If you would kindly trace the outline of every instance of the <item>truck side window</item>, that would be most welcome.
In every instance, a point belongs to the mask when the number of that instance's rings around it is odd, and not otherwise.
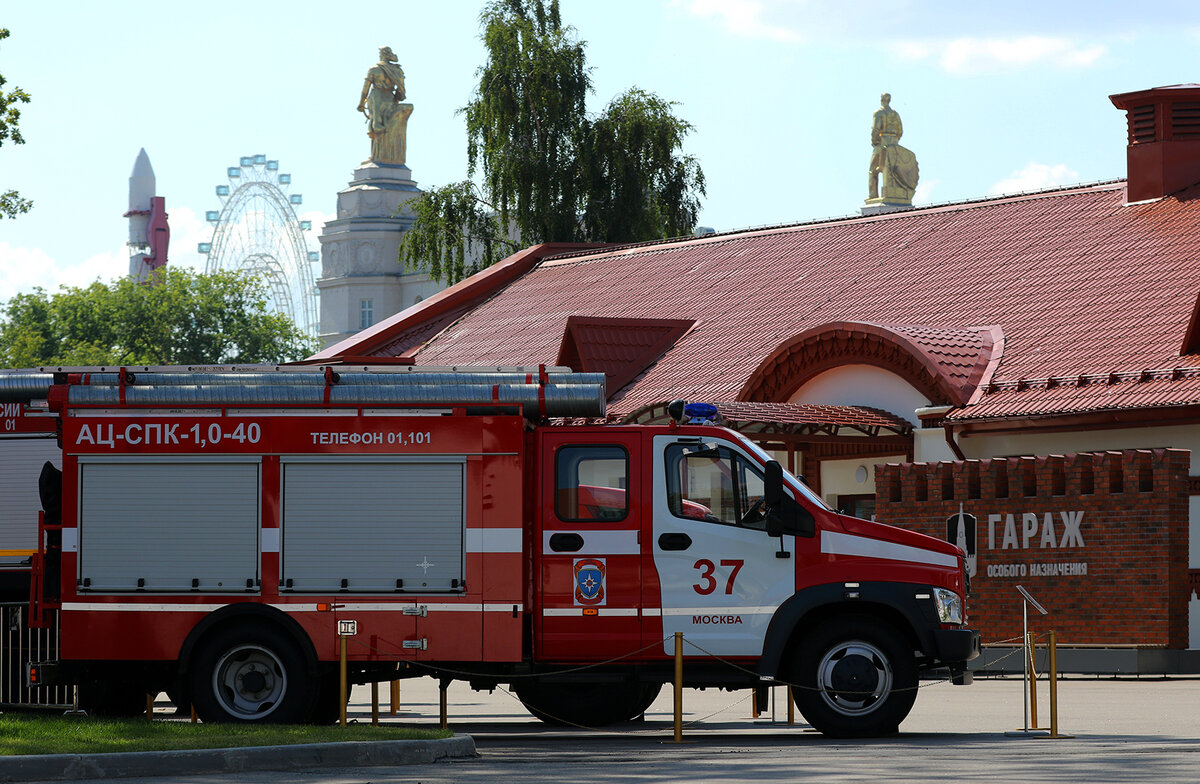
[[[759,470],[730,449],[712,444],[681,443],[668,446],[666,453],[669,509],[675,516],[761,529],[766,528],[760,502],[764,494],[764,478]]]
[[[555,508],[559,520],[574,522],[606,522],[623,520],[627,516],[629,507],[628,493],[629,457],[625,449],[618,446],[588,446],[564,446],[557,451],[555,461]]]

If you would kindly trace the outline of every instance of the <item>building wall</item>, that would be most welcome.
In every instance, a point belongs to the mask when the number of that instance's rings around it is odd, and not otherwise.
[[[1156,449],[1024,458],[882,465],[877,468],[877,520],[948,539],[948,519],[961,510],[976,517],[975,531],[968,533],[968,551],[975,550],[976,561],[969,604],[970,623],[982,631],[985,644],[1021,637],[1021,600],[1014,586],[1021,584],[1051,612],[1034,628],[1056,630],[1063,645],[1139,645],[1187,648],[1188,639],[1188,473],[1191,455],[1182,450]]]
[[[871,365],[853,364],[835,368],[815,376],[798,389],[787,402],[802,403],[869,406],[887,411],[916,424],[915,410],[929,405],[929,401],[909,383],[894,373]]]
[[[899,463],[905,461],[906,455],[897,455],[889,457],[839,460],[823,460],[820,464],[822,494],[827,504],[836,509],[840,507],[838,497],[844,495],[876,494],[876,465],[882,463]]]
[[[958,438],[958,444],[967,458],[979,458],[1042,454],[1055,454],[1107,450],[1170,448],[1191,450],[1192,458],[1189,473],[1193,478],[1200,475],[1200,425],[1186,425],[1169,427],[1139,427],[1074,431],[1070,432],[990,435],[974,435]],[[1190,497],[1190,528],[1187,546],[1189,568],[1200,571],[1200,495]],[[1200,598],[1192,598],[1189,605],[1190,647],[1200,649]],[[931,461],[947,459],[930,453],[922,454],[919,445],[914,457],[918,461]]]
[[[426,274],[397,272],[393,274],[331,278],[318,281],[317,285],[321,293],[321,326],[320,335],[324,348],[350,337],[365,328],[392,316],[441,290],[442,285],[432,281]],[[363,325],[361,316],[363,299],[371,301],[373,317],[371,324]]]

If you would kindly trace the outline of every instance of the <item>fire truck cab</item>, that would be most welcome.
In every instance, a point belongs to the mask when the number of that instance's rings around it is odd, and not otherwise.
[[[163,690],[207,721],[329,721],[338,714],[339,631],[355,630],[345,643],[352,683],[429,676],[485,688],[507,683],[533,714],[547,721],[596,726],[637,718],[672,677],[676,640],[682,639],[686,686],[735,688],[791,683],[799,710],[814,727],[833,736],[894,732],[915,701],[919,673],[941,667],[960,677],[979,649],[979,635],[965,626],[966,579],[962,552],[950,542],[838,514],[750,440],[714,424],[684,423],[688,418],[715,419],[718,413],[695,409],[668,426],[566,424],[561,418],[603,418],[603,378],[544,368],[437,373],[436,369],[343,367],[221,373],[149,368],[115,373],[57,372],[44,378],[61,433],[61,472],[49,465],[41,477],[43,508],[33,572],[31,615],[35,624],[56,616],[62,636],[59,661],[39,663],[40,676],[103,688],[113,703]]]

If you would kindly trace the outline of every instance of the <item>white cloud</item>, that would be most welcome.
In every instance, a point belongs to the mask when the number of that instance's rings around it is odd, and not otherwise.
[[[128,272],[128,252],[123,246],[110,251],[96,254],[77,264],[64,264],[52,258],[44,251],[38,248],[15,247],[5,242],[0,242],[0,301],[6,301],[18,293],[30,293],[35,287],[41,287],[49,293],[57,291],[60,286],[85,286],[97,280],[106,282]]]
[[[996,195],[1032,191],[1076,183],[1079,181],[1079,174],[1064,164],[1044,164],[1030,161],[1026,166],[993,185],[988,191],[988,195]]]
[[[0,304],[19,293],[28,293],[38,286],[52,294],[62,286],[86,286],[98,280],[107,283],[128,273],[128,246],[120,245],[110,250],[94,254],[81,262],[72,264],[60,261],[39,248],[19,247],[0,241]],[[197,244],[211,240],[212,227],[201,215],[186,207],[168,207],[171,236],[167,263],[173,267],[204,271],[207,257],[197,251]],[[319,252],[318,237],[325,223],[336,218],[335,214],[314,210],[302,213],[297,218],[312,221],[312,230],[304,233],[308,250]]]
[[[929,178],[919,180],[918,184],[913,197],[913,202],[917,204],[928,204],[933,203],[935,194],[942,182],[940,178]]]
[[[757,0],[691,0],[686,9],[694,15],[706,19],[714,18],[722,27],[735,34],[743,37],[764,39],[787,43],[800,43],[807,39],[799,30],[791,28],[777,19],[766,19],[764,13],[764,3]]]
[[[1010,38],[984,38],[966,37],[941,41],[904,41],[892,45],[892,49],[902,58],[912,60],[936,58],[943,69],[953,74],[970,74],[988,71],[1005,70],[1041,65],[1067,69],[1091,67],[1109,52],[1103,44],[1085,44],[1065,38],[1041,36],[1022,36]]]

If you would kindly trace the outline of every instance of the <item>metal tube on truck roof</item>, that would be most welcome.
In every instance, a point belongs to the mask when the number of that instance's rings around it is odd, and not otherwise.
[[[133,406],[176,405],[186,406],[264,405],[428,405],[432,406],[477,405],[521,405],[529,416],[568,417],[603,417],[607,410],[604,384],[575,385],[497,384],[406,384],[385,386],[367,385],[302,386],[265,385],[235,386],[218,385],[128,386],[123,389],[113,386],[71,386],[68,391],[68,404],[73,405],[122,405]]]
[[[236,386],[258,385],[285,386],[326,386],[326,377],[319,373],[181,373],[139,372],[132,375],[132,385],[164,387],[186,385]],[[443,373],[348,373],[338,372],[336,384],[345,386],[356,385],[380,386],[397,385],[452,385],[474,384],[481,385],[538,383],[538,375],[534,373],[495,373],[479,372]],[[605,379],[604,373],[557,373],[546,378],[550,385],[588,385],[602,383]],[[85,386],[115,386],[121,383],[121,375],[114,373],[87,374]]]
[[[13,402],[26,403],[32,400],[42,400],[46,399],[49,388],[53,383],[53,374],[26,372],[15,372],[11,373],[0,373],[0,402]]]

